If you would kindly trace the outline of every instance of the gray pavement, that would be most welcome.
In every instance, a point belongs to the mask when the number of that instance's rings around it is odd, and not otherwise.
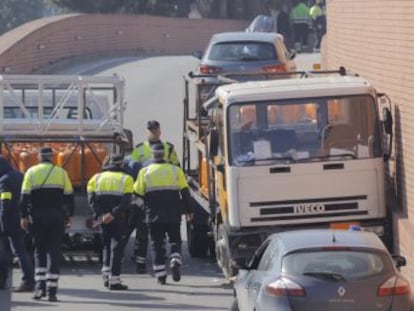
[[[104,287],[100,272],[101,268],[96,258],[88,262],[85,257],[79,256],[74,258],[74,262],[67,261],[63,263],[58,293],[59,303],[50,303],[46,301],[33,301],[31,293],[12,293],[11,309],[16,311],[43,310],[73,311],[77,308],[84,310],[97,310],[101,311],[112,310],[150,310],[154,311],[169,310],[228,310],[232,300],[232,287],[223,277],[215,261],[211,259],[201,259],[191,258],[188,253],[185,240],[183,244],[183,253],[184,259],[182,280],[178,282],[173,282],[170,275],[167,279],[167,286],[158,285],[150,270],[146,275],[135,275],[135,266],[130,259],[133,252],[133,239],[128,244],[124,260],[122,276],[123,283],[129,286],[128,291],[110,291]],[[19,284],[21,276],[21,269],[15,268],[13,272],[13,278],[14,284]],[[9,311],[6,304],[0,303],[0,311]],[[151,267],[151,256],[148,256],[147,267]]]

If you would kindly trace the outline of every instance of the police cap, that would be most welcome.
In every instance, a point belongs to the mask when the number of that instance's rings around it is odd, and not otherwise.
[[[151,131],[152,130],[154,130],[160,128],[160,123],[157,121],[155,120],[151,120],[147,122],[147,129]]]
[[[120,164],[124,162],[124,156],[121,154],[117,153],[110,155],[110,159],[109,164],[111,165],[115,165]]]
[[[52,148],[48,147],[44,147],[40,148],[39,152],[40,156],[45,157],[51,156],[53,155],[53,151]]]

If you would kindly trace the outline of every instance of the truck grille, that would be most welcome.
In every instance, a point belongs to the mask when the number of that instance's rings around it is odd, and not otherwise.
[[[260,215],[263,217],[257,217],[251,218],[252,222],[285,220],[300,219],[325,218],[347,216],[355,216],[368,215],[368,210],[359,210],[359,206],[358,201],[367,200],[367,195],[362,195],[360,196],[339,197],[296,200],[274,201],[250,202],[249,205],[252,208],[260,208]]]

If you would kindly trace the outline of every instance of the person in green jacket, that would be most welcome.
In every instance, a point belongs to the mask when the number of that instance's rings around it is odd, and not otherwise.
[[[308,42],[309,26],[310,20],[309,9],[307,5],[303,1],[299,0],[294,0],[294,5],[291,11],[290,15],[290,19],[293,27],[293,31],[295,48],[300,53],[302,50],[307,48]]]

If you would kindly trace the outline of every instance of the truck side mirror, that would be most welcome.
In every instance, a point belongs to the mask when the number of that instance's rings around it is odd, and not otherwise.
[[[392,115],[390,109],[386,107],[387,108],[383,108],[383,123],[384,129],[387,134],[392,135],[392,131],[393,121]]]
[[[196,58],[200,60],[201,60],[201,57],[202,59],[204,53],[203,52],[202,50],[195,50],[197,51],[193,51],[191,55]]]
[[[218,153],[219,137],[218,132],[216,128],[211,128],[208,135],[208,145],[209,155],[210,159],[214,158]]]

